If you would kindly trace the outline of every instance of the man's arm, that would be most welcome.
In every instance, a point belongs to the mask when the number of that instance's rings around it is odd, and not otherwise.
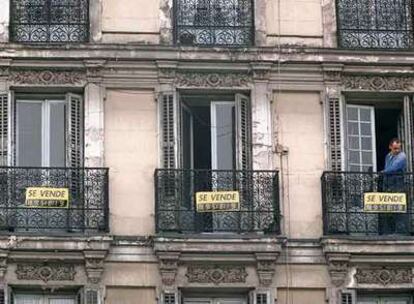
[[[397,155],[395,160],[389,166],[385,168],[384,173],[393,173],[402,172],[406,170],[407,162],[406,155],[403,153],[401,153]]]

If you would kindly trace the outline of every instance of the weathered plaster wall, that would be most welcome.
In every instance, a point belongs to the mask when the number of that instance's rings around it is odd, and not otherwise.
[[[157,164],[157,121],[155,97],[153,91],[122,91],[108,90],[105,111],[105,154],[106,164],[110,169],[110,211],[111,233],[117,235],[148,235],[154,233],[154,195],[153,174]]]
[[[160,22],[159,0],[104,0],[103,7],[103,23],[102,27],[103,35],[103,42],[108,43],[129,43],[127,42],[148,43],[156,44],[159,42]]]
[[[111,287],[106,288],[106,293],[105,304],[134,304],[138,303],[153,304],[157,304],[157,299],[156,295],[155,288],[143,288],[133,287],[129,288]]]
[[[277,302],[279,304],[322,304],[326,303],[326,293],[324,289],[288,289],[290,290],[284,289],[278,289],[278,293]]]
[[[321,0],[268,0],[266,13],[267,25],[268,45],[283,44],[294,44],[314,46],[322,46],[323,31],[322,28],[322,17]]]
[[[4,0],[0,1],[0,43],[3,42],[7,42],[8,40],[9,32],[8,34],[9,26],[9,9],[10,5],[9,0]]]
[[[320,94],[316,92],[283,92],[274,96],[273,120],[274,119],[277,144],[285,151],[283,155],[276,155],[276,162],[278,162],[284,187],[282,201],[282,209],[284,221],[284,230],[286,235],[291,238],[316,238],[322,236],[321,195],[320,178],[324,169],[323,120],[323,109],[320,103]]]

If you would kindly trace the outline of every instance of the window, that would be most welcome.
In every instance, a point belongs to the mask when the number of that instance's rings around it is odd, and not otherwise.
[[[408,295],[401,295],[397,294],[393,295],[392,294],[388,295],[358,295],[357,298],[357,304],[411,304],[413,299],[412,300],[412,296]]]
[[[11,165],[21,167],[81,167],[83,155],[83,104],[81,96],[69,93],[65,95],[52,95],[36,96],[28,94],[16,94],[15,98],[6,94],[1,95],[0,102],[1,115],[0,128],[1,141],[0,146],[2,165]]]
[[[89,37],[89,4],[88,0],[37,0],[33,1],[17,0],[11,0],[11,13],[10,36],[12,41],[28,43],[31,42],[42,43],[46,42],[53,43],[67,43],[86,42]]]
[[[175,32],[175,42],[179,45],[207,45],[230,46],[244,46],[253,44],[253,40],[254,36],[253,31],[254,25],[252,0],[175,0],[174,4]]]
[[[382,49],[403,48],[411,48],[413,43],[412,5],[411,0],[337,0],[337,12],[338,38],[339,46],[345,48],[378,48]]]

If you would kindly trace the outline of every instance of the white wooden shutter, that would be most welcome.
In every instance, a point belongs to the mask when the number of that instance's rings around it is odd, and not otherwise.
[[[327,103],[327,132],[328,137],[329,153],[330,169],[333,171],[341,171],[343,162],[342,139],[341,104],[341,100],[338,98],[328,98]]]
[[[0,92],[0,166],[13,166],[15,163],[15,128],[16,124],[15,119],[15,111],[13,91],[8,92]]]
[[[0,166],[7,166],[8,160],[8,150],[9,118],[9,107],[8,94],[6,93],[0,93]]]
[[[86,289],[85,291],[84,304],[99,304],[99,300],[98,291],[96,290],[90,289]]]
[[[83,100],[82,96],[70,93],[66,94],[67,108],[67,120],[66,127],[67,125],[66,136],[66,167],[83,167],[83,148],[84,138],[83,129],[84,121]]]
[[[251,168],[252,143],[251,140],[251,123],[250,98],[244,95],[240,94],[236,94],[236,126],[237,130],[236,143],[236,168],[239,170],[250,170]]]
[[[356,296],[354,291],[346,290],[341,292],[341,304],[356,304]]]
[[[180,111],[178,111],[179,107],[178,101],[174,93],[161,93],[159,100],[159,115],[160,121],[161,143],[161,164],[163,168],[168,169],[179,168],[180,165],[179,160],[179,138],[180,130],[179,115]]]
[[[400,139],[403,141],[403,150],[406,154],[407,158],[407,171],[412,172],[414,165],[413,140],[414,132],[414,117],[413,109],[414,105],[413,98],[408,96],[404,96],[404,102],[403,117],[404,115],[403,124],[403,128],[402,126],[403,133]]]

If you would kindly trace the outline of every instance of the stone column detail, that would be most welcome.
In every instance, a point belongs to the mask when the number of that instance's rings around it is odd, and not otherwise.
[[[0,1],[0,43],[4,43],[9,41],[9,32],[10,12],[10,0],[4,0]]]
[[[99,250],[86,250],[88,251],[84,251],[85,265],[85,269],[88,280],[91,284],[98,284],[101,280],[104,270],[104,261],[107,254],[107,251]]]
[[[272,159],[272,116],[271,93],[268,86],[271,70],[271,64],[266,63],[260,64],[261,63],[252,65],[253,80],[253,84],[251,96],[252,112],[252,135],[253,157],[253,170],[273,170]]]
[[[163,285],[170,286],[174,285],[175,284],[175,280],[178,269],[178,263],[180,255],[180,253],[178,252],[165,252],[161,253],[158,253],[158,258],[160,262],[159,267],[161,278]]]
[[[85,104],[85,167],[102,167],[104,164],[104,109],[105,89],[102,84],[102,74],[105,61],[85,61],[85,65],[87,70],[87,84],[85,88],[85,98],[84,96]]]
[[[278,257],[278,254],[274,253],[256,253],[255,255],[257,266],[256,264],[256,268],[259,280],[260,285],[266,287],[270,286],[272,284],[274,275],[275,273],[275,264]]]

